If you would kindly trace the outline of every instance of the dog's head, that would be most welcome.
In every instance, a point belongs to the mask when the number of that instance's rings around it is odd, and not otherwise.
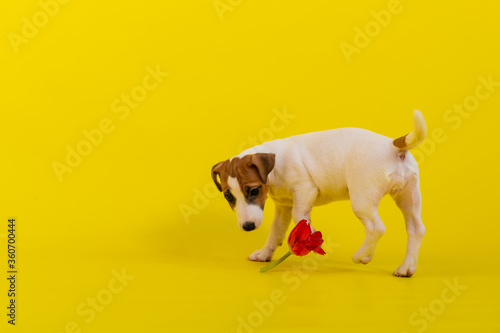
[[[257,154],[246,155],[242,157],[237,157],[218,163],[212,167],[212,178],[219,191],[223,193],[230,206],[236,212],[239,227],[244,230],[249,231],[256,229],[262,224],[264,204],[267,198],[268,184],[268,176],[274,167],[275,163],[275,154],[269,153],[255,153]]]

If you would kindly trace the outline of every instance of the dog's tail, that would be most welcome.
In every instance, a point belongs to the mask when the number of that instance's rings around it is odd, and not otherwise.
[[[402,150],[409,150],[416,147],[423,142],[426,137],[427,129],[425,121],[423,116],[421,112],[416,109],[413,114],[414,131],[406,135],[393,140],[393,144],[397,149]]]

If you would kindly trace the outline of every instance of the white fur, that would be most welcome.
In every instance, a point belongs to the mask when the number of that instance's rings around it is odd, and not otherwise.
[[[276,208],[275,216],[268,239],[264,247],[250,255],[248,259],[260,261],[270,260],[277,246],[281,245],[291,219],[296,223],[303,219],[310,220],[310,212],[313,206],[323,205],[333,201],[350,199],[353,211],[365,227],[366,237],[364,243],[353,256],[354,262],[366,264],[371,261],[378,241],[386,230],[378,214],[378,206],[382,197],[388,193],[392,196],[403,213],[406,223],[408,238],[407,252],[403,264],[393,273],[398,276],[411,276],[415,272],[420,246],[425,230],[420,217],[421,203],[418,165],[410,152],[396,148],[393,144],[393,139],[363,129],[353,128],[337,129],[294,136],[267,142],[249,149],[238,155],[242,156],[259,152],[276,154],[276,165],[269,175],[269,196],[274,201]],[[424,141],[426,128],[421,112],[417,111],[414,113],[415,131],[407,136],[406,141],[409,149]],[[239,224],[243,222],[251,214],[247,208],[241,206],[237,210]],[[233,178],[231,190],[243,196]]]
[[[253,204],[249,204],[245,201],[245,197],[241,190],[241,188],[237,178],[228,176],[228,184],[231,194],[235,197],[236,201],[235,212],[236,213],[239,227],[243,229],[243,224],[246,222],[253,222],[255,225],[255,229],[261,226],[263,218],[263,210],[258,206]]]

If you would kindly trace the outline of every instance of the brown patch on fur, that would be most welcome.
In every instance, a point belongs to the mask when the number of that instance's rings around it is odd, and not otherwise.
[[[217,178],[218,175],[222,180],[221,172],[224,170],[225,163],[228,161],[222,161],[224,162],[220,162],[213,166],[211,170],[211,175],[214,182],[219,191],[222,191],[221,182],[220,184]]]
[[[408,134],[405,135],[394,140],[393,143],[394,146],[399,149],[404,149],[406,146],[406,138]]]
[[[275,154],[261,153],[247,155],[241,157],[235,157],[231,160],[220,162],[212,168],[212,177],[218,189],[225,194],[229,191],[228,180],[229,176],[237,178],[240,188],[248,203],[259,205],[263,209],[267,197],[268,185],[268,176],[274,167],[275,161]],[[256,187],[260,187],[259,194],[253,198],[249,198],[249,191]],[[234,203],[229,202],[230,206],[234,208]],[[217,178],[220,177],[220,184]]]

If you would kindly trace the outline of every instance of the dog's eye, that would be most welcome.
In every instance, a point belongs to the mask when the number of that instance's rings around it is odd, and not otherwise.
[[[260,188],[256,187],[258,188],[254,188],[250,190],[249,195],[252,197],[257,196],[259,194],[260,190]]]
[[[234,197],[233,196],[230,192],[226,192],[224,195],[226,200],[229,202],[230,202],[234,201]]]

